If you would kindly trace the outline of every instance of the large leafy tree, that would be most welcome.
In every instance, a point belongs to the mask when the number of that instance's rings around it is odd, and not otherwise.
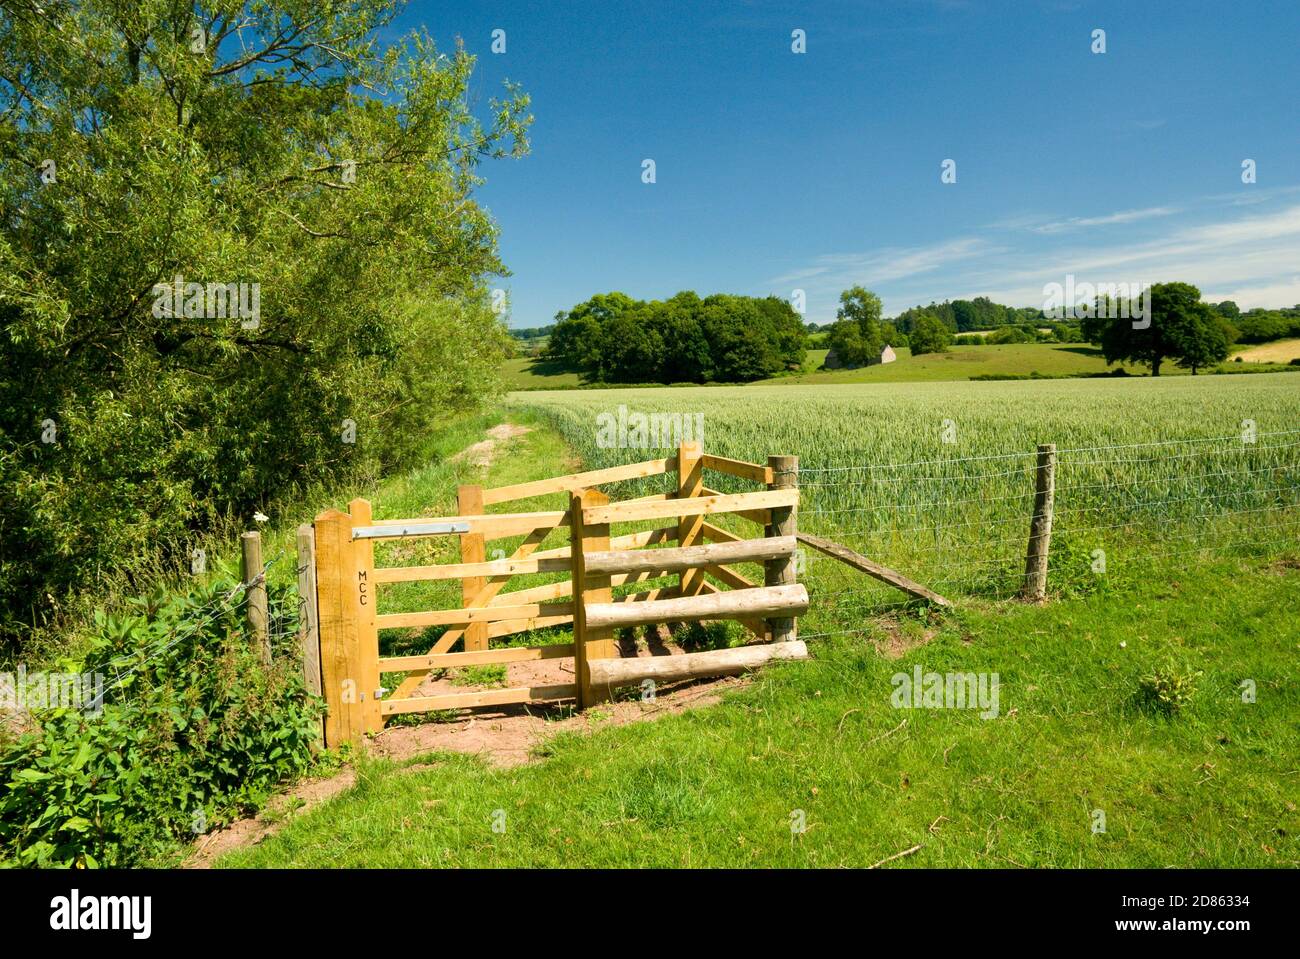
[[[923,311],[914,319],[912,331],[909,335],[910,348],[913,355],[947,352],[952,336],[948,328],[939,317],[931,313]]]
[[[1220,317],[1206,304],[1201,303],[1199,289],[1187,282],[1156,283],[1150,287],[1150,317],[1136,319],[1120,315],[1107,317],[1107,311],[1103,302],[1083,324],[1083,335],[1100,346],[1108,364],[1124,361],[1146,364],[1154,376],[1159,376],[1162,365],[1168,359],[1195,371],[1226,359],[1230,342],[1229,331]],[[1135,313],[1132,304],[1128,312]]]
[[[473,199],[481,160],[525,153],[528,99],[512,86],[478,119],[469,85],[474,60],[462,49],[442,53],[421,33],[383,48],[376,36],[391,24],[399,5],[381,0],[202,0],[198,3],[13,0],[0,13],[0,537],[0,613],[7,633],[39,621],[70,591],[101,569],[129,565],[224,513],[246,514],[291,486],[408,459],[431,420],[483,392],[506,342],[503,324],[486,306],[489,277],[501,273],[494,223]],[[260,315],[232,318],[200,294],[181,307],[159,299],[160,284],[247,284],[260,295]]]

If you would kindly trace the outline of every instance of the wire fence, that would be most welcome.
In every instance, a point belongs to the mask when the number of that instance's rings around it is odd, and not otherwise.
[[[1300,548],[1300,430],[1056,449],[1054,523],[1048,588],[1087,583],[1146,562],[1204,554],[1272,554]],[[1037,450],[884,464],[866,464],[802,469],[799,529],[835,540],[945,595],[1004,599],[1018,594],[1024,582],[1026,548],[1034,505]],[[815,609],[808,635],[833,626],[835,632],[854,632],[857,618],[904,604],[908,598],[819,554],[804,555]]]
[[[110,695],[123,689],[142,671],[159,665],[180,644],[203,635],[206,628],[228,616],[233,621],[244,618],[248,589],[254,584],[267,582],[268,572],[285,557],[282,550],[264,563],[258,575],[209,600],[187,617],[182,627],[153,643],[113,657],[96,668],[112,673],[112,678],[106,681],[96,703],[90,704],[97,707],[107,701]],[[279,649],[296,640],[304,599],[297,597],[298,610],[294,611],[286,604],[272,604],[267,626],[272,648]]]

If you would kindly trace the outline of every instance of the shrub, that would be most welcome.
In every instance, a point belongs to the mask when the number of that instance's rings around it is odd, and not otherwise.
[[[1148,710],[1170,716],[1177,714],[1189,705],[1195,693],[1197,681],[1203,673],[1178,666],[1170,660],[1143,677],[1139,681],[1138,701],[1140,705]]]
[[[261,806],[275,785],[310,767],[320,707],[305,691],[292,637],[296,627],[296,597],[273,585],[270,589],[272,634],[281,637],[269,668],[249,646],[239,603],[225,601],[235,583],[219,579],[186,595],[133,601],[137,611],[117,618],[97,613],[92,650],[83,662],[59,663],[62,671],[105,675],[105,704],[97,717],[69,707],[36,713],[37,730],[24,734],[0,756],[0,856],[26,866],[128,866],[146,863],[178,847],[178,843]]]

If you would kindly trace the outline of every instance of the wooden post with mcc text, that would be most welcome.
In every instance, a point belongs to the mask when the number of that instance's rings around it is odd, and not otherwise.
[[[356,631],[357,607],[355,590],[351,587],[354,569],[351,515],[337,510],[329,510],[317,516],[314,523],[317,571],[318,628],[320,639],[320,659],[323,696],[326,702],[325,743],[328,748],[337,748],[346,742],[358,742],[365,731],[357,694]]]

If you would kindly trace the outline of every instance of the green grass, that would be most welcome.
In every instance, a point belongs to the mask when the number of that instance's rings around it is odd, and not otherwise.
[[[1296,787],[1300,700],[1295,681],[1297,568],[1248,558],[1155,565],[1125,589],[1040,607],[980,603],[942,622],[900,621],[902,632],[933,632],[932,641],[890,661],[872,647],[883,627],[866,624],[862,635],[812,641],[813,661],[774,667],[717,707],[550,741],[537,764],[499,772],[463,755],[419,757],[419,770],[381,760],[362,765],[358,786],[303,815],[261,845],[226,856],[221,865],[250,867],[865,866],[920,843],[921,850],[891,866],[1254,867],[1300,865]],[[892,676],[919,665],[927,670],[999,673],[999,717],[985,720],[970,710],[901,710],[891,707]],[[1172,717],[1140,707],[1142,678],[1168,659],[1203,673],[1189,706]],[[1244,704],[1239,687],[1253,679],[1258,701]],[[1106,833],[1091,831],[1097,809],[1106,813]],[[505,832],[490,828],[498,809],[505,812]],[[801,810],[808,830],[791,832]]]
[[[507,390],[552,389],[578,388],[581,384],[581,379],[578,373],[564,369],[560,364],[527,357],[516,357],[507,360],[502,364],[501,371],[503,386]]]

